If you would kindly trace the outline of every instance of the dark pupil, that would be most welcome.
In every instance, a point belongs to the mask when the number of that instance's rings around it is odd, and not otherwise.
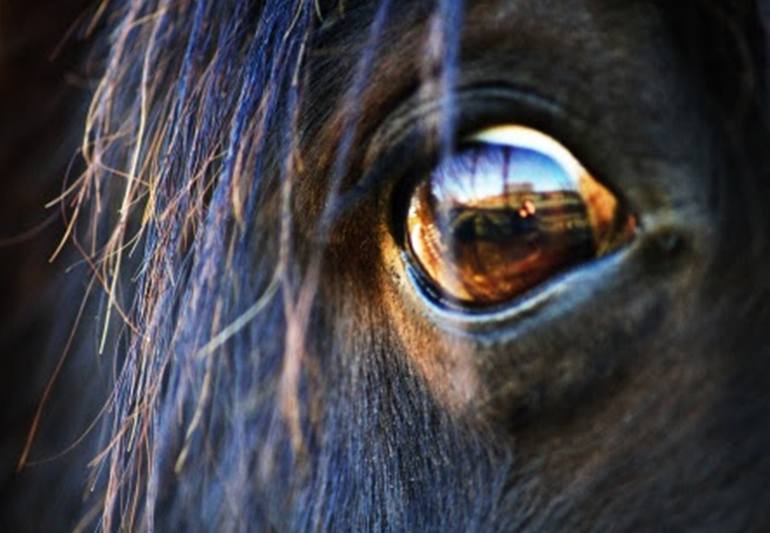
[[[585,204],[574,181],[559,164],[547,156],[533,150],[477,144],[435,170],[431,178],[419,187],[411,211],[425,230],[422,236],[409,235],[413,248],[415,237],[423,240],[418,258],[432,281],[450,297],[477,305],[488,305],[505,301],[543,281],[569,265],[592,258],[597,253],[593,232]]]

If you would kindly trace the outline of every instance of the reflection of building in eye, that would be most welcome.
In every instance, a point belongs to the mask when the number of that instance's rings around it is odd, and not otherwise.
[[[502,191],[495,194],[488,193],[459,196],[453,196],[449,195],[446,200],[450,203],[453,208],[458,207],[488,209],[511,208],[518,208],[522,206],[524,202],[533,198],[535,194],[535,187],[533,183],[527,182],[520,182],[516,183],[506,183]]]

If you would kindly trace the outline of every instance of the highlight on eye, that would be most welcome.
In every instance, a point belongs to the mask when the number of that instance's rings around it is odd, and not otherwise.
[[[611,253],[632,240],[636,229],[636,218],[624,210],[616,196],[588,172],[562,144],[544,133],[520,125],[504,125],[483,130],[467,139],[453,157],[440,163],[430,175],[417,184],[410,197],[406,220],[407,255],[431,288],[443,299],[467,308],[485,308],[508,302],[556,275],[580,264]]]

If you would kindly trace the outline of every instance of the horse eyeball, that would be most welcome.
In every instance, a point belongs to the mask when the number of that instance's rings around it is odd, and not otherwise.
[[[548,135],[523,126],[507,125],[483,130],[468,139],[454,156],[440,163],[428,177],[417,184],[410,197],[406,223],[407,256],[440,297],[464,307],[481,308],[504,304],[563,271],[616,250],[633,239],[637,220],[623,209],[617,197],[589,173],[563,145]]]

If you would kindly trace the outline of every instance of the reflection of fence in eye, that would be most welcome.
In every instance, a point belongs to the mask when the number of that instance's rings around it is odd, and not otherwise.
[[[448,225],[451,239],[463,242],[474,240],[493,242],[518,237],[526,241],[531,241],[540,233],[544,237],[575,231],[587,233],[586,238],[591,236],[591,225],[584,202],[578,193],[564,190],[536,193],[529,190],[516,193],[509,193],[487,198],[470,205],[456,205],[449,210]]]
[[[545,193],[537,194],[534,200],[537,210],[539,230],[543,232],[557,234],[567,231],[585,231],[590,238],[592,233],[590,221],[584,201],[579,194],[573,191],[550,191]]]

